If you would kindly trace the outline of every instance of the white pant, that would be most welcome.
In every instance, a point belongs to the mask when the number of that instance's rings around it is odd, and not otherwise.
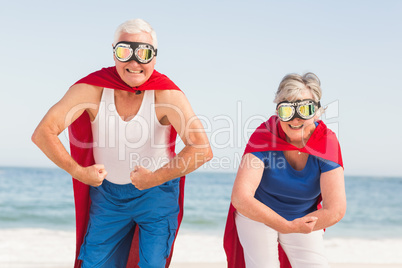
[[[247,268],[273,268],[280,267],[278,256],[278,240],[284,250],[293,268],[316,268],[329,267],[328,262],[325,256],[323,241],[323,230],[315,231],[309,234],[294,233],[288,234],[283,234],[278,232],[262,223],[252,220],[236,211],[235,221],[239,238],[244,251],[245,262]]]

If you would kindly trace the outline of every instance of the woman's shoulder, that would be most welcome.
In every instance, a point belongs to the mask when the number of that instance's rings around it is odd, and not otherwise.
[[[315,162],[316,161],[321,171],[322,172],[326,172],[334,169],[340,167],[340,165],[339,164],[334,162],[330,160],[325,159],[317,156],[312,155],[312,160],[313,158]]]
[[[283,152],[281,151],[275,151],[269,150],[271,151],[262,151],[250,152],[250,153],[264,161],[264,160],[269,159],[280,157],[283,157]]]

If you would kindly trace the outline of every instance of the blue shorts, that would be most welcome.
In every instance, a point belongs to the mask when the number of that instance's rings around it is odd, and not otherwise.
[[[79,259],[83,261],[82,268],[89,267],[126,267],[135,226],[139,226],[139,267],[144,268],[156,268],[165,267],[166,258],[169,256],[172,244],[174,240],[178,224],[177,219],[180,207],[178,203],[179,191],[179,179],[175,179],[162,185],[145,190],[139,191],[133,184],[120,185],[104,180],[102,185],[98,187],[90,187],[91,207],[87,232],[80,250]]]

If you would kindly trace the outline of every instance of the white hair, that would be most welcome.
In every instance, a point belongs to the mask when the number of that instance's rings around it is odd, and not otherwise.
[[[154,30],[149,23],[148,23],[142,19],[137,18],[139,19],[135,19],[129,20],[119,25],[115,32],[113,45],[116,45],[121,34],[124,33],[134,34],[138,33],[145,32],[150,34],[152,38],[152,44],[156,50],[157,46],[157,39],[156,34]]]
[[[308,72],[303,75],[295,74],[289,74],[284,77],[281,82],[279,86],[275,96],[274,103],[278,103],[284,101],[290,101],[292,102],[297,100],[300,98],[300,94],[302,90],[308,90],[311,92],[314,101],[318,102],[321,100],[322,94],[321,84],[319,78],[314,73]],[[318,116],[324,112],[324,110],[321,106],[317,113]]]

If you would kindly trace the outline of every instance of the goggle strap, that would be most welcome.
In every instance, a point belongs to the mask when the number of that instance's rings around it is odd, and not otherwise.
[[[320,101],[316,102],[312,100],[300,100],[302,101],[291,102],[287,101],[283,101],[277,104],[277,110],[279,106],[284,103],[288,103],[291,104],[289,105],[293,107],[295,106],[299,106],[298,103],[305,101],[309,101],[313,102],[313,104],[317,105],[318,108],[322,108],[321,107]]]

